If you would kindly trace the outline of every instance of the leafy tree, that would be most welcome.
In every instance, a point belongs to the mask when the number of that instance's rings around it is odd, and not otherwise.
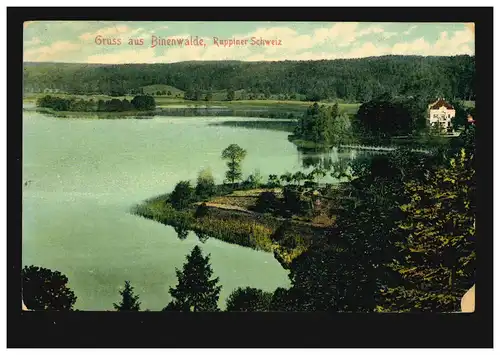
[[[259,171],[257,170],[252,174],[250,174],[245,182],[245,185],[252,189],[255,189],[261,186],[263,180],[261,175]]]
[[[234,186],[235,181],[240,180],[242,176],[241,165],[242,160],[243,160],[248,152],[236,144],[230,144],[227,148],[223,150],[221,157],[225,160],[228,160],[227,164],[228,168],[226,175],[227,180],[231,182]]]
[[[170,196],[170,202],[174,208],[179,209],[185,209],[193,202],[194,190],[191,186],[190,181],[180,181],[175,187],[173,191]]]
[[[459,101],[458,100],[454,100],[450,102],[454,108],[455,110],[455,116],[452,120],[452,124],[454,129],[457,129],[466,126],[468,114],[470,113],[470,109],[466,109],[463,104]]]
[[[195,246],[192,251],[187,257],[187,261],[183,266],[183,270],[176,269],[178,283],[175,288],[170,288],[169,292],[173,299],[164,310],[167,311],[206,312],[220,311],[217,304],[221,288],[218,284],[220,278],[215,278],[211,279],[213,272],[209,262],[209,255],[204,257],[199,246]]]
[[[345,114],[339,114],[338,104],[331,106],[321,105],[315,103],[307,109],[303,116],[299,119],[296,127],[294,133],[297,137],[317,143],[326,144],[341,144],[352,140],[353,130],[350,118]]]
[[[410,198],[410,202],[401,206],[401,210],[405,213],[406,217],[399,226],[407,235],[404,241],[397,244],[405,255],[404,259],[393,262],[392,267],[401,274],[404,281],[403,285],[389,289],[386,294],[389,304],[385,306],[390,310],[407,311],[438,311],[445,312],[460,310],[460,299],[473,283],[475,262],[475,171],[473,165],[473,157],[463,149],[457,157],[451,159],[449,166],[435,171],[424,181],[410,181],[405,186],[405,190]]]
[[[70,111],[71,109],[71,104],[72,102],[68,99],[61,98],[48,95],[42,97],[37,100],[37,106],[41,107],[50,108],[56,111]]]
[[[388,138],[392,136],[411,134],[414,130],[416,125],[416,119],[412,114],[413,110],[410,110],[405,102],[398,101],[387,95],[382,96],[361,105],[357,113],[356,118],[358,128],[364,136],[376,138]]]
[[[424,131],[427,125],[428,119],[428,104],[433,101],[424,95],[418,95],[402,100],[401,101],[403,107],[408,113],[411,118],[409,132],[414,135]]]
[[[140,307],[139,296],[134,294],[133,287],[131,286],[129,281],[125,281],[125,286],[123,290],[119,291],[122,298],[121,302],[119,304],[115,303],[113,305],[116,311],[140,311]]]
[[[209,198],[214,195],[215,191],[215,182],[212,174],[210,168],[203,169],[198,175],[197,184],[195,190],[196,195],[203,199]]]
[[[28,309],[33,310],[72,310],[77,298],[72,290],[67,287],[68,279],[66,276],[58,271],[53,271],[49,269],[32,265],[26,266],[22,269],[22,286],[23,300]]]
[[[272,293],[265,292],[259,289],[248,287],[243,288],[239,287],[231,293],[226,303],[226,311],[249,312],[260,312],[269,311],[270,305],[272,298]]]
[[[348,115],[345,113],[335,117],[329,128],[330,130],[329,135],[330,133],[330,141],[335,142],[339,144],[349,143],[353,138],[353,134],[354,136],[351,120]]]

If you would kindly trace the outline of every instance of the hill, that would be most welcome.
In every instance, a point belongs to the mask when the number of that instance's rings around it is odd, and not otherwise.
[[[475,100],[475,58],[465,55],[448,57],[394,56],[373,57],[358,59],[348,59],[308,61],[254,62],[220,61],[212,62],[184,62],[168,64],[124,64],[118,65],[51,63],[25,63],[24,72],[24,86],[26,92],[42,92],[49,89],[76,94],[104,94],[113,95],[136,94],[141,88],[159,85],[166,85],[182,91],[195,91],[217,93],[218,96],[229,90],[238,92],[239,99],[252,99],[267,98],[303,100],[319,100],[334,99],[349,102],[365,102],[386,92],[392,95],[421,95],[471,100]]]

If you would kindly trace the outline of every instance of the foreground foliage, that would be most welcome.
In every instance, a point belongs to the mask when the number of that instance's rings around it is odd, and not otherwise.
[[[119,292],[122,297],[122,299],[119,304],[115,303],[113,305],[114,309],[118,311],[140,311],[140,306],[141,302],[139,302],[139,296],[134,294],[133,287],[131,286],[129,281],[125,281],[124,289]]]
[[[448,166],[431,173],[423,183],[412,181],[405,184],[405,192],[410,198],[410,202],[399,207],[405,214],[405,218],[398,227],[407,233],[407,237],[397,244],[404,256],[400,261],[395,260],[391,267],[400,274],[404,285],[391,288],[385,293],[389,303],[386,307],[390,310],[419,311],[431,311],[437,309],[444,311],[458,311],[460,299],[473,283],[475,262],[475,171],[472,165],[474,158],[463,149],[458,156],[451,159]]]
[[[26,266],[22,269],[22,280],[23,300],[28,309],[37,311],[40,310],[72,310],[77,298],[72,290],[67,287],[68,279],[65,275],[58,271],[53,271],[49,269],[32,265]]]
[[[265,292],[261,290],[256,288],[248,287],[243,288],[239,287],[231,293],[226,303],[226,311],[249,312],[258,312],[269,311],[272,299],[273,293]]]

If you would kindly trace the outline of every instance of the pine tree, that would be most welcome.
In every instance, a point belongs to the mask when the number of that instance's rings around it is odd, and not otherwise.
[[[400,225],[400,229],[407,232],[407,239],[399,244],[404,256],[401,261],[395,260],[392,267],[402,275],[404,285],[387,290],[385,295],[387,302],[378,310],[385,311],[438,311],[447,312],[460,310],[460,299],[474,282],[475,251],[474,247],[475,237],[475,171],[473,167],[473,156],[462,149],[458,156],[452,159],[448,167],[439,169],[422,183],[410,182],[406,184],[406,191],[412,201],[400,207],[407,217]]]
[[[135,295],[134,296],[133,287],[131,286],[129,281],[125,281],[125,285],[124,289],[119,293],[122,297],[122,301],[118,304],[114,303],[113,305],[116,311],[140,311],[140,307],[139,296]]]
[[[174,298],[164,309],[164,311],[208,312],[219,311],[217,304],[221,287],[218,285],[219,279],[218,277],[211,279],[213,272],[209,262],[209,255],[204,257],[199,246],[195,246],[192,251],[187,257],[187,261],[183,266],[183,270],[176,269],[178,283],[175,288],[170,288],[169,294]]]

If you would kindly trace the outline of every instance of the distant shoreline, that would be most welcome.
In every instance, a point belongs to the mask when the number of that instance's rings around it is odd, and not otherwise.
[[[155,97],[156,103],[156,109],[148,111],[116,111],[111,112],[105,111],[58,111],[37,107],[33,107],[33,109],[45,113],[53,115],[57,117],[67,117],[83,115],[87,117],[94,116],[97,118],[107,118],[107,116],[153,116],[157,115],[168,116],[230,117],[245,117],[295,120],[301,117],[305,112],[311,103],[307,101],[267,100],[244,100],[222,101],[195,101],[179,99],[172,99],[165,97]],[[112,97],[105,95],[80,95],[62,94],[54,93],[53,96],[64,98],[91,99],[96,101],[100,99],[130,99],[129,96]],[[341,110],[351,115],[356,113],[360,104],[356,103],[340,103],[339,106]],[[32,104],[36,105],[36,100],[46,94],[28,94],[23,99],[23,104]],[[321,104],[329,105],[333,104],[333,102],[325,102]]]

